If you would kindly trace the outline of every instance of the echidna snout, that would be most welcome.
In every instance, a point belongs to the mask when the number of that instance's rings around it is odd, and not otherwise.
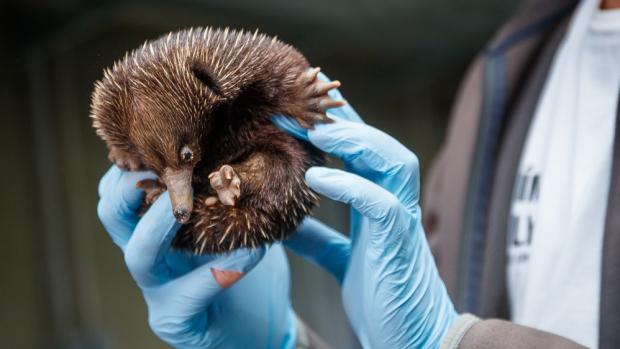
[[[174,170],[168,167],[164,169],[164,172],[162,178],[166,186],[171,199],[173,214],[178,222],[184,224],[189,221],[193,207],[193,190],[192,185],[193,167],[186,167],[179,170]]]

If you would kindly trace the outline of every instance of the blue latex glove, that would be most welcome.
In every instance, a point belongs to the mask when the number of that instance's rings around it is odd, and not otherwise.
[[[313,130],[304,130],[293,120],[279,116],[274,118],[275,123],[290,134],[310,142],[320,149],[343,160],[348,171],[319,167],[308,169],[305,180],[313,190],[331,199],[351,205],[352,209],[350,240],[332,229],[313,219],[307,219],[286,243],[289,248],[331,272],[342,284],[342,299],[349,320],[362,345],[366,348],[438,348],[442,338],[457,316],[431,254],[421,222],[421,210],[419,204],[419,170],[417,157],[400,143],[383,132],[365,124],[349,105],[328,111],[336,123],[316,125]],[[331,91],[332,99],[343,99],[337,91]]]
[[[288,263],[282,247],[278,244],[265,248],[250,250],[238,250],[227,255],[213,256],[194,256],[171,250],[170,243],[179,226],[172,214],[170,199],[164,192],[141,219],[136,214],[144,194],[136,186],[136,181],[153,176],[147,172],[124,172],[113,166],[101,180],[99,187],[100,202],[97,209],[100,219],[116,245],[122,250],[127,267],[142,292],[148,308],[148,319],[150,327],[161,339],[178,348],[293,348],[295,343],[295,319],[289,300],[290,281]]]

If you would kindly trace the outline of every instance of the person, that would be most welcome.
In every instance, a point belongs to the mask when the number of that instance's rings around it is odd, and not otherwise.
[[[458,95],[446,139],[425,183],[424,204],[420,205],[420,172],[417,157],[392,137],[362,122],[350,105],[329,111],[336,122],[305,130],[281,115],[273,119],[282,129],[343,160],[346,170],[316,167],[307,170],[306,181],[312,189],[330,199],[351,205],[350,239],[313,218],[307,218],[294,234],[282,243],[251,250],[239,250],[225,256],[188,256],[170,249],[170,241],[179,227],[172,215],[167,194],[160,197],[141,219],[136,214],[143,196],[134,183],[153,174],[124,172],[113,166],[100,181],[98,215],[124,256],[128,269],[142,291],[148,310],[149,325],[160,338],[177,348],[323,348],[328,346],[294,314],[289,298],[290,278],[283,245],[330,272],[340,282],[344,309],[355,333],[364,348],[541,348],[620,347],[620,229],[620,139],[616,139],[620,77],[620,5],[617,0],[548,0],[527,2],[473,62]],[[331,96],[342,99],[337,90]]]

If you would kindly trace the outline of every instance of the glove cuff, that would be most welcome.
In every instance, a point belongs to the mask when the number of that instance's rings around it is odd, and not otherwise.
[[[449,328],[440,343],[440,349],[454,349],[458,348],[460,342],[470,328],[475,324],[481,320],[477,317],[469,313],[465,313],[458,316],[457,318]]]

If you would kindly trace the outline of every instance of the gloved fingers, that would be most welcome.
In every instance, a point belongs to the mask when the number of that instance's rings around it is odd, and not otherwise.
[[[127,172],[123,171],[116,166],[112,166],[102,178],[99,184],[98,190],[100,198],[97,209],[98,216],[103,225],[115,244],[122,249],[124,249],[138,220],[137,211],[142,202],[144,194],[142,190],[136,188],[136,183],[141,180],[147,178],[153,178],[155,175],[150,172]]]
[[[351,243],[350,239],[330,227],[315,219],[311,218],[306,218],[293,234],[284,241],[284,245],[293,252],[328,271],[340,282],[342,282],[351,253]]]
[[[341,170],[323,167],[312,167],[306,173],[305,179],[311,189],[331,199],[351,205],[356,210],[373,223],[377,224],[382,227],[389,229],[394,222],[400,219],[405,219],[409,217],[407,212],[398,199],[394,195],[378,185],[360,176]]]
[[[396,196],[410,212],[414,211],[418,203],[419,195],[419,165],[417,157],[408,149],[389,135],[369,125],[342,120],[328,124],[317,124],[313,130],[308,131],[308,138],[313,145],[326,152],[342,159],[348,167],[355,173],[372,180]]]
[[[116,184],[120,178],[122,173],[122,170],[116,166],[112,165],[101,178],[98,185],[98,193],[99,197],[101,197],[115,187]]]
[[[172,207],[169,195],[163,193],[148,210],[144,216],[140,219],[133,232],[125,249],[125,261],[131,274],[140,287],[147,287],[160,284],[167,281],[170,277],[168,268],[165,262],[166,253],[170,250],[172,240],[180,226],[175,219],[172,213]]]
[[[203,310],[210,303],[212,298],[222,290],[232,286],[259,263],[266,253],[266,247],[262,246],[254,249],[239,249],[223,255],[216,257],[209,262],[182,276],[167,283],[163,288],[182,297],[183,301],[184,311],[190,313]]]

